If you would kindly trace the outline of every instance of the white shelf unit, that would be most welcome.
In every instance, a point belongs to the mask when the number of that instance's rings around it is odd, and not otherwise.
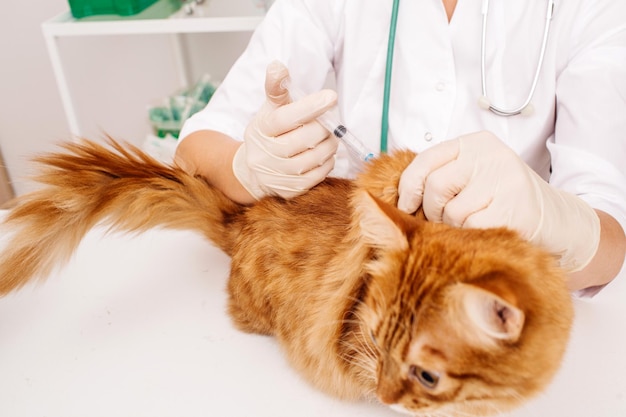
[[[180,35],[193,33],[238,32],[249,32],[254,30],[262,20],[265,14],[265,8],[253,0],[209,0],[196,7],[193,15],[186,15],[183,9],[166,18],[150,19],[117,18],[113,20],[77,20],[67,11],[43,23],[42,28],[57,85],[59,90],[70,133],[76,137],[80,137],[81,133],[79,124],[58,44],[58,40],[63,37],[170,34],[181,85],[189,85],[186,75],[186,63],[181,50]]]

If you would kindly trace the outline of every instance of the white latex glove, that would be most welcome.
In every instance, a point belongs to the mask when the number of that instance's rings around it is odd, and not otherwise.
[[[235,154],[232,165],[235,176],[251,195],[258,199],[268,195],[277,195],[287,199],[303,193],[324,180],[334,166],[338,140],[314,119],[334,106],[337,99],[336,92],[329,90],[323,90],[305,97],[298,101],[291,103],[288,91],[281,87],[281,82],[289,76],[287,68],[279,62],[274,62],[267,67],[265,86],[266,101],[247,127],[244,136],[244,141]]]
[[[402,174],[399,185],[398,208],[411,214],[421,205],[427,218],[432,221],[468,228],[484,228],[504,226],[516,230],[530,242],[542,246],[557,257],[561,266],[571,272],[584,268],[595,255],[600,239],[600,224],[598,216],[590,206],[576,196],[552,187],[523,162],[516,153],[489,132],[478,132],[439,144],[419,154]]]

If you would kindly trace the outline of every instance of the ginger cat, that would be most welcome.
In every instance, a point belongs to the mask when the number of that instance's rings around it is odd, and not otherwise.
[[[418,416],[486,416],[515,407],[543,389],[559,367],[568,340],[573,312],[564,277],[551,256],[520,238],[515,232],[501,228],[481,230],[457,229],[403,213],[396,209],[398,177],[415,155],[409,151],[378,157],[356,181],[330,178],[300,197],[289,200],[270,196],[248,207],[235,204],[200,178],[192,176],[175,166],[165,166],[130,145],[124,147],[111,140],[108,147],[87,141],[64,145],[65,151],[36,158],[42,166],[38,179],[45,187],[18,199],[3,225],[4,233],[13,233],[12,239],[0,257],[0,296],[12,292],[68,260],[86,232],[99,222],[109,224],[113,229],[138,232],[155,227],[196,230],[232,257],[229,285],[229,312],[235,325],[243,331],[273,335],[279,340],[291,364],[313,385],[332,395],[347,399],[374,397],[396,410]]]

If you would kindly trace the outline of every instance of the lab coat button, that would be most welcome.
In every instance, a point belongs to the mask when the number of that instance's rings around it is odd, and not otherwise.
[[[436,90],[440,92],[444,91],[445,87],[445,83],[443,82],[438,82],[435,87]]]
[[[424,136],[424,140],[428,142],[430,142],[433,138],[433,136],[431,132],[426,132]]]

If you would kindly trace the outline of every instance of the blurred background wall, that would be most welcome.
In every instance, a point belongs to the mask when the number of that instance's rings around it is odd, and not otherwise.
[[[73,37],[60,38],[58,44],[82,134],[93,139],[101,139],[106,132],[117,139],[141,145],[150,129],[147,117],[147,107],[182,87],[174,62],[171,35],[128,35]],[[41,28],[43,22],[69,9],[67,0],[33,0],[26,2],[5,2],[0,19],[0,149],[11,188],[19,195],[37,188],[27,177],[33,172],[28,159],[38,153],[52,150],[57,143],[71,138]],[[226,33],[183,35],[183,50],[188,54],[188,78],[193,81],[208,71],[214,80],[221,80],[249,40],[251,32],[231,32]],[[230,0],[247,8],[256,0]],[[0,184],[0,199],[3,199],[3,188]],[[0,168],[0,183],[3,183]]]

